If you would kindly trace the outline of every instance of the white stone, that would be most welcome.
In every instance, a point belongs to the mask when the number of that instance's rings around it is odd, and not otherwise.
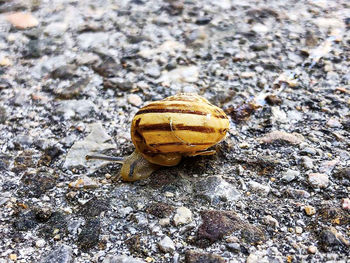
[[[106,164],[106,161],[94,160],[86,160],[85,156],[89,154],[93,154],[100,151],[115,148],[115,144],[109,142],[113,142],[112,138],[107,134],[103,127],[101,123],[88,124],[87,129],[91,132],[84,140],[75,142],[67,154],[65,162],[63,166],[68,169],[81,166],[87,167],[89,168],[88,173],[90,173],[94,171],[100,167]]]
[[[270,191],[271,190],[269,186],[268,185],[264,185],[254,181],[250,181],[249,184],[250,187],[253,192],[256,192],[266,196]]]
[[[68,101],[64,101],[60,102],[57,108],[57,112],[63,114],[63,115],[65,119],[69,119],[73,117],[78,117],[82,118],[88,116],[92,111],[96,111],[96,106],[92,101],[88,100],[66,100]]]
[[[279,227],[279,223],[278,222],[275,218],[270,215],[266,215],[268,216],[264,216],[263,220],[266,225],[270,225],[275,227]]]
[[[285,182],[290,182],[294,180],[295,178],[299,177],[300,173],[299,171],[291,170],[293,169],[288,169],[283,175],[282,180],[287,181]]]
[[[179,207],[176,212],[175,216],[174,217],[174,222],[175,226],[177,226],[183,224],[187,224],[191,222],[192,222],[192,211],[185,207]]]
[[[122,255],[118,255],[112,256],[114,255],[108,255],[103,261],[103,263],[144,263],[144,261],[142,259],[136,258],[130,256]]]
[[[133,105],[137,107],[139,107],[143,102],[140,96],[139,96],[135,94],[130,94],[128,97],[128,102]]]
[[[158,244],[161,251],[165,253],[173,253],[175,250],[175,245],[173,241],[167,236],[165,236]]]
[[[46,243],[44,239],[41,239],[37,240],[35,244],[37,248],[41,248],[45,246]]]
[[[329,183],[329,179],[328,175],[319,173],[310,173],[308,177],[309,182],[313,187],[322,188],[323,188],[327,187]]]
[[[184,83],[192,83],[198,81],[199,75],[199,70],[197,66],[181,66],[170,71],[166,71],[162,72],[162,76],[158,79],[158,82],[162,82],[169,83],[173,82]]]
[[[96,181],[89,177],[84,175],[85,176],[80,177],[80,178],[73,182],[69,183],[69,187],[76,188],[96,188],[100,185]]]

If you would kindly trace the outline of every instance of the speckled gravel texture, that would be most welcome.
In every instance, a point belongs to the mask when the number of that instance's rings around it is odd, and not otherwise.
[[[273,1],[251,1],[135,0],[131,1],[73,0],[0,0],[0,262],[105,262],[231,262],[349,262],[350,238],[350,199],[350,4],[348,0]],[[190,92],[200,94],[226,111],[231,121],[230,130],[225,140],[216,146],[217,155],[186,158],[177,166],[158,170],[147,179],[133,183],[124,183],[117,179],[121,164],[85,160],[85,154],[97,153],[115,156],[126,156],[134,150],[129,131],[133,115],[147,102],[161,99],[182,92]],[[28,21],[14,21],[11,12],[25,12],[32,15]]]

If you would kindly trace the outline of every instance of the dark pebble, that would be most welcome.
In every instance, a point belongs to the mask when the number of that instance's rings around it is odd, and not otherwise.
[[[196,22],[197,25],[205,25],[209,23],[211,23],[209,22],[213,19],[209,17],[201,17],[197,19]]]
[[[185,263],[224,263],[226,262],[225,259],[220,256],[215,254],[202,252],[198,251],[191,250],[187,250],[185,254]]]
[[[8,89],[12,87],[12,86],[9,81],[3,78],[0,78],[0,90],[4,89]]]
[[[249,243],[255,243],[265,239],[263,231],[257,227],[252,225],[248,222],[241,220],[239,216],[233,212],[229,211],[209,210],[201,211],[201,215],[203,223],[199,228],[197,233],[197,237],[196,244],[201,247],[206,247],[212,244],[212,243],[221,239],[226,235],[231,234],[232,232],[240,230],[241,234],[243,240]]]
[[[320,245],[323,250],[328,252],[331,251],[346,249],[344,248],[350,244],[345,242],[341,238],[340,234],[336,231],[336,229],[331,227],[327,227],[321,231],[318,237],[319,239]]]
[[[253,44],[249,47],[254,51],[263,51],[267,49],[268,49],[268,45],[263,43],[259,43],[261,44]]]
[[[78,237],[77,241],[78,245],[83,251],[87,251],[91,248],[95,247],[98,243],[99,242],[100,228],[101,228],[99,219],[91,219],[86,222],[86,223]]]
[[[262,63],[261,65],[264,69],[272,71],[276,71],[280,69],[278,65],[271,63]]]
[[[0,106],[0,124],[4,124],[7,118],[6,111],[6,109],[5,108]]]
[[[67,233],[67,219],[65,215],[59,212],[52,212],[51,216],[43,214],[38,214],[40,220],[46,220],[48,217],[48,220],[44,222],[40,225],[39,234],[39,235],[44,237],[48,239],[53,238],[55,229],[59,229],[59,232],[56,234],[60,234],[61,238]]]
[[[334,174],[334,177],[341,179],[345,179],[350,180],[350,167],[346,167],[339,170],[339,171]]]
[[[29,41],[27,45],[27,49],[24,52],[24,57],[29,58],[40,58],[43,54],[43,47],[41,42],[42,41],[37,39],[33,39]]]
[[[118,63],[112,58],[110,57],[108,57],[104,59],[103,60],[99,65],[93,66],[93,70],[100,75],[104,77],[114,77],[116,73],[122,69],[122,66]]]
[[[157,202],[159,203],[153,203],[148,206],[146,210],[147,212],[147,213],[151,214],[156,217],[160,218],[164,218],[170,216],[173,211],[174,211],[174,207],[171,206],[165,203]]]
[[[345,23],[347,27],[350,27],[350,17],[348,17],[344,19],[344,23]]]
[[[37,226],[38,222],[36,221],[35,214],[33,211],[29,211],[29,212],[21,214],[15,219],[13,224],[14,228],[18,231],[27,231]]]
[[[269,95],[265,97],[265,99],[268,104],[272,106],[276,105],[280,105],[282,104],[282,100],[278,97],[275,95]]]
[[[117,78],[109,78],[103,80],[103,87],[106,89],[118,89],[122,91],[129,91],[132,89],[133,85],[133,83],[129,81],[124,81],[123,79]]]
[[[43,172],[39,172],[34,174],[30,173],[25,173],[21,179],[22,184],[20,194],[27,197],[33,197],[38,198],[49,190],[55,187],[56,183],[56,179],[50,174]]]
[[[148,38],[144,36],[140,35],[128,35],[127,38],[129,43],[132,44],[137,44],[143,42],[143,41],[148,40]]]
[[[14,172],[24,171],[35,166],[32,156],[32,152],[28,151],[25,151],[15,158],[14,162],[14,166],[12,169],[13,173]]]
[[[90,82],[90,78],[84,78],[77,81],[70,86],[67,87],[60,90],[56,90],[55,93],[57,97],[57,98],[62,99],[68,100],[77,97],[82,93],[85,88],[89,83]]]
[[[133,253],[141,253],[142,251],[141,240],[140,235],[135,235],[130,238],[126,240],[125,239],[125,243],[129,250]]]
[[[35,217],[37,221],[42,223],[45,222],[46,222],[51,218],[52,214],[52,210],[49,208],[36,208],[38,209],[34,209],[35,213]]]
[[[350,117],[348,117],[348,118],[343,120],[342,122],[342,126],[345,128],[343,129],[349,132],[350,132]]]
[[[345,225],[345,226],[350,224],[350,217],[348,212],[341,208],[337,207],[321,207],[323,208],[319,209],[318,214],[319,219],[320,219],[326,223],[329,222],[333,222],[336,220],[339,225]]]
[[[65,65],[57,68],[51,72],[51,77],[55,79],[69,80],[75,77],[76,76],[75,72],[76,68],[74,65]]]
[[[173,16],[182,14],[184,7],[184,5],[183,0],[176,0],[172,1],[169,1],[169,5],[165,7],[165,9],[170,15],[174,15]]]
[[[80,208],[79,213],[85,217],[94,217],[98,216],[104,211],[108,210],[109,206],[109,203],[105,200],[101,200],[94,197],[86,203]]]

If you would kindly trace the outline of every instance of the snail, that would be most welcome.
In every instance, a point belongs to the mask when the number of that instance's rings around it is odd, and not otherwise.
[[[136,149],[131,155],[125,158],[89,155],[85,156],[87,160],[93,159],[97,159],[109,161],[115,161],[123,164],[120,175],[124,181],[134,181],[147,178],[154,171],[163,166],[175,166],[180,162],[183,156],[214,155],[216,150],[207,150],[212,146],[220,142],[225,136],[229,128],[229,120],[223,110],[213,105],[206,99],[196,94],[188,93],[183,93],[177,95],[168,97],[162,100],[152,102],[140,109],[135,115],[132,121],[131,130],[131,135],[132,141]]]

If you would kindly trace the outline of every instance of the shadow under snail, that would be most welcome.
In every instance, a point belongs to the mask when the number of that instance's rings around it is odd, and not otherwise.
[[[85,156],[87,160],[94,159],[109,161],[115,161],[123,164],[120,175],[124,181],[135,181],[147,178],[154,171],[163,166],[175,166],[180,162],[183,156],[214,155],[216,150],[207,150],[212,146],[220,142],[225,136],[229,128],[229,120],[223,110],[213,105],[206,99],[196,94],[188,93],[183,93],[174,96],[168,97],[162,100],[152,102],[140,109],[135,115],[132,121],[131,130],[131,137],[136,149],[130,156],[124,158],[120,157],[114,157],[90,155]]]

